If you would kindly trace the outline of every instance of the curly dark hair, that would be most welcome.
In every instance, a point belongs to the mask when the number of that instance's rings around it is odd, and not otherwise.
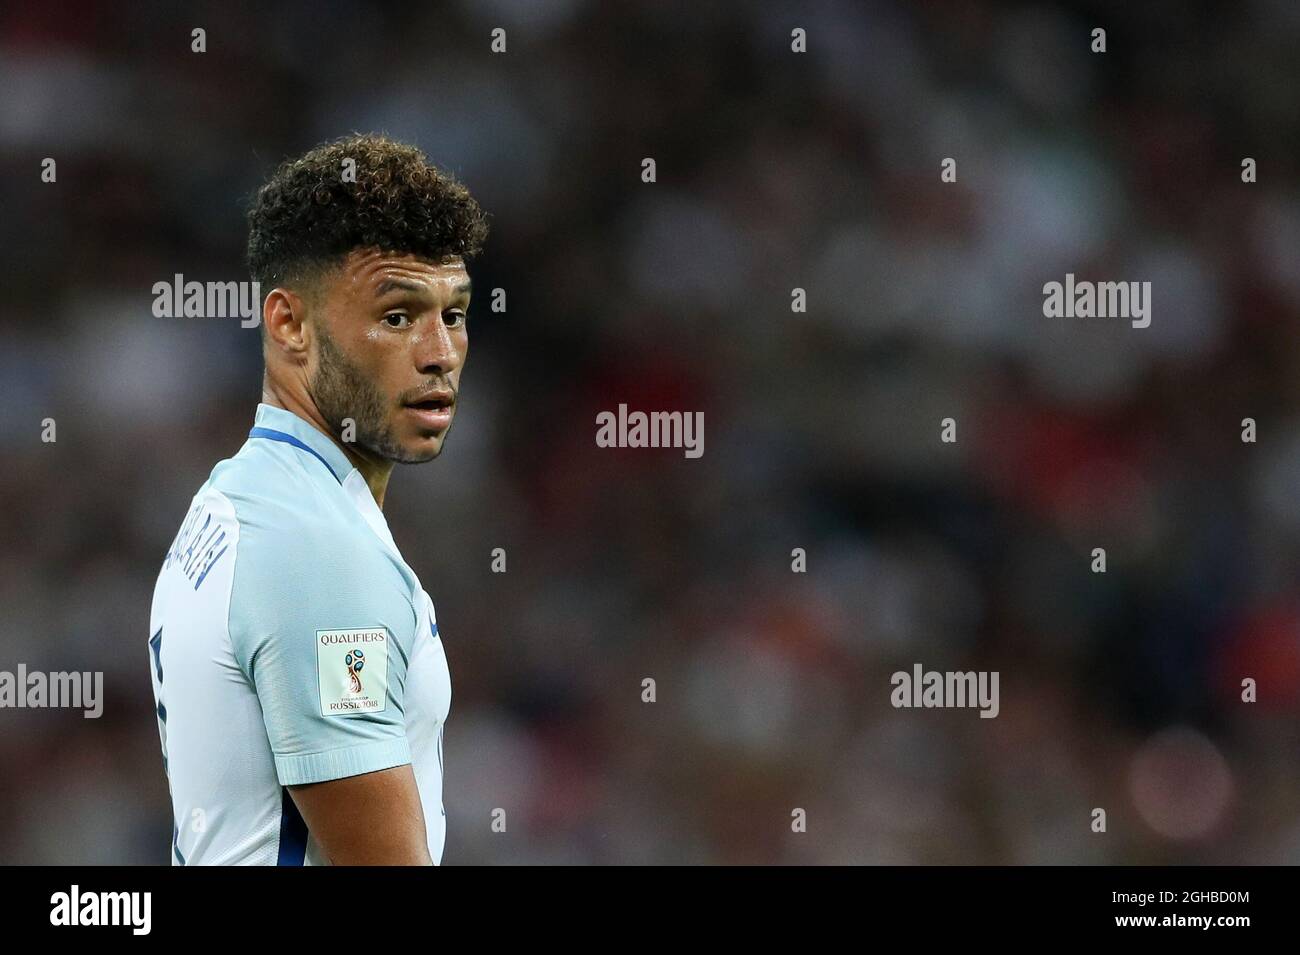
[[[284,161],[255,195],[248,210],[249,234],[246,259],[252,276],[267,291],[277,285],[302,280],[342,261],[353,250],[370,249],[421,256],[438,262],[455,255],[467,260],[480,252],[488,234],[487,217],[465,187],[449,173],[430,164],[422,150],[377,134],[354,134],[318,146],[298,158]],[[355,160],[355,182],[344,180],[344,160]]]

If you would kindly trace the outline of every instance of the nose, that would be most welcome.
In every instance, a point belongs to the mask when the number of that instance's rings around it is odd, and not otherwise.
[[[459,367],[464,357],[443,320],[439,318],[436,322],[429,323],[426,327],[428,331],[414,340],[416,368],[423,374],[438,373],[447,374]]]

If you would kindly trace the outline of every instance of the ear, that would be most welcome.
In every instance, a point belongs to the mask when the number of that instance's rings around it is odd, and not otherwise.
[[[263,304],[263,325],[266,331],[269,346],[291,358],[305,359],[309,349],[309,335],[305,321],[307,309],[304,299],[288,289],[277,287],[268,293]]]

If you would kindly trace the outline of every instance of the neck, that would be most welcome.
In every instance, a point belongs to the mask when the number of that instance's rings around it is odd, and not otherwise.
[[[264,380],[262,398],[263,403],[288,411],[305,420],[334,443],[361,473],[378,506],[382,509],[388,483],[394,467],[393,462],[373,455],[348,443],[342,442],[331,430],[312,401],[303,399],[279,389],[268,380]]]

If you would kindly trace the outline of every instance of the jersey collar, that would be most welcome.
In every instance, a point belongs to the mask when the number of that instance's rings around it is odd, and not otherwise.
[[[308,422],[290,411],[260,402],[257,407],[254,426],[250,433],[250,437],[279,441],[294,446],[318,459],[341,484],[355,468],[342,450],[334,441]]]

